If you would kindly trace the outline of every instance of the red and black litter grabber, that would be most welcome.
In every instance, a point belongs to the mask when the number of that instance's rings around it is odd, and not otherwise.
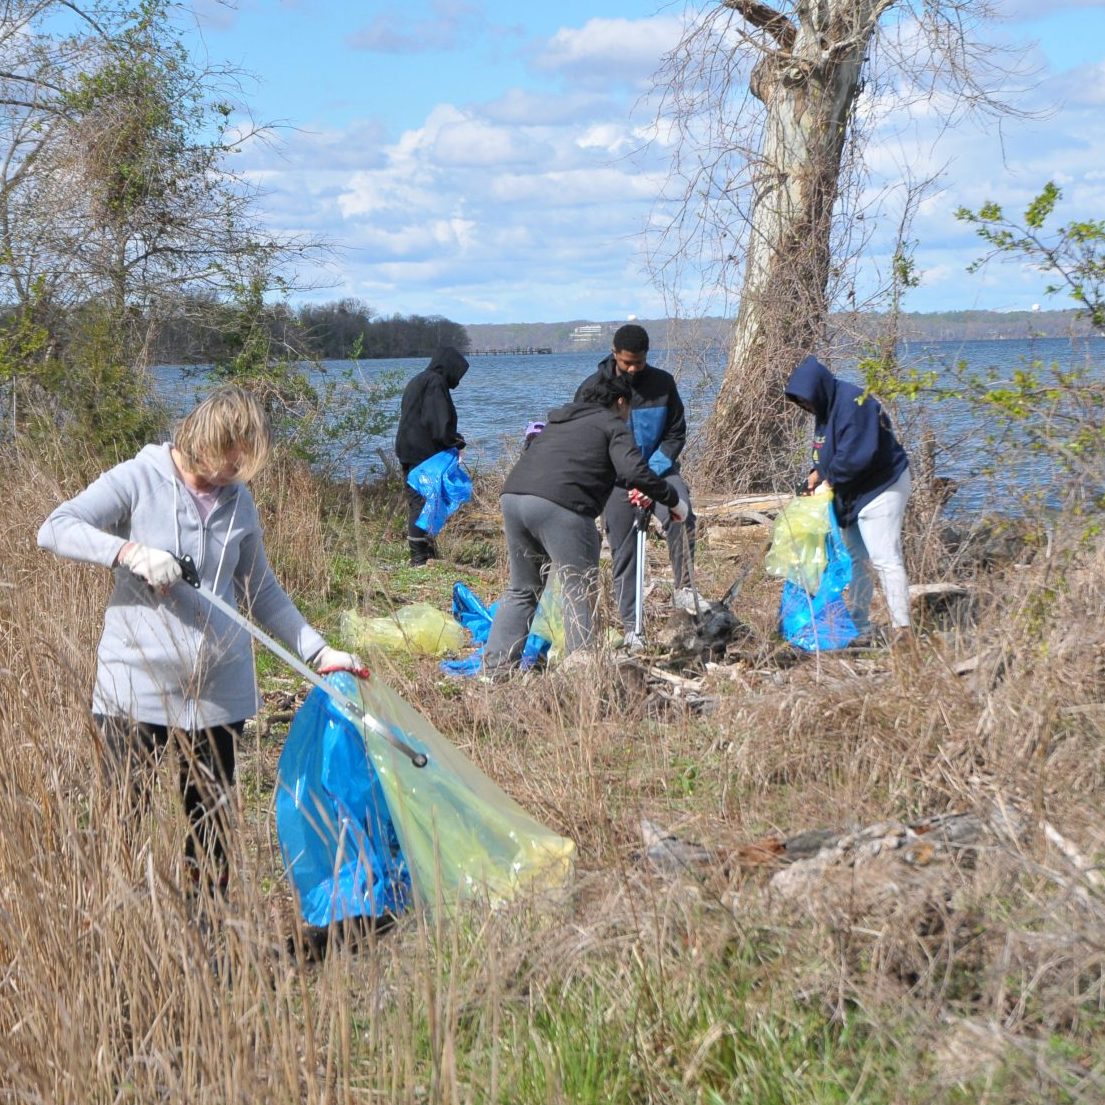
[[[253,623],[202,583],[197,569],[191,556],[177,557],[182,569],[182,580],[201,594],[205,600],[246,631],[256,640],[312,684],[319,688],[356,721],[371,729],[407,758],[417,768],[425,767],[428,761],[427,756],[413,748],[387,725],[364,710],[362,705],[326,681],[280,643]],[[368,672],[353,672],[367,677]]]

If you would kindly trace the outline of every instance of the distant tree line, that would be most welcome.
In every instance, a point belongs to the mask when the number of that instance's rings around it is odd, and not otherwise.
[[[265,331],[271,346],[290,359],[329,360],[429,357],[442,345],[451,345],[466,353],[471,345],[465,326],[438,315],[378,315],[362,300],[347,298],[332,302],[294,306],[281,302],[265,305],[252,323]],[[217,363],[226,359],[235,332],[229,317],[237,308],[208,300],[180,300],[179,309],[161,324],[153,359],[162,363]]]
[[[1004,339],[1023,340],[1034,338],[1080,338],[1094,333],[1090,320],[1071,308],[1012,311],[966,310],[931,312],[900,312],[896,324],[900,338],[910,343]],[[507,349],[522,346],[547,346],[555,353],[594,353],[597,359],[609,352],[611,337],[625,319],[607,320],[593,318],[554,323],[472,323],[467,328],[473,349]],[[638,318],[648,332],[653,350],[714,352],[727,349],[733,320],[709,315],[701,318]],[[891,321],[887,313],[873,310],[862,312],[831,312],[827,322],[825,347],[847,356],[855,345],[870,342],[887,331]],[[583,338],[579,328],[598,323],[602,330]]]
[[[345,298],[335,302],[303,305],[295,311],[295,320],[311,348],[324,359],[345,359],[357,355],[367,358],[428,357],[441,345],[450,345],[465,353],[471,347],[465,326],[438,315],[377,315],[369,305],[358,299]]]

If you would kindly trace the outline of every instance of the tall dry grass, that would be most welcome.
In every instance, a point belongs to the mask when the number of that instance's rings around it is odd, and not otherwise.
[[[432,664],[381,660],[378,670],[524,807],[578,842],[579,871],[567,894],[503,911],[407,916],[392,933],[334,949],[320,961],[306,956],[272,838],[271,793],[278,742],[250,731],[242,745],[233,887],[225,903],[197,903],[180,865],[184,826],[170,776],[138,815],[101,777],[86,704],[108,580],[104,571],[53,560],[33,546],[36,527],[63,492],[31,459],[10,455],[0,519],[7,534],[0,592],[0,1099],[24,1102],[738,1102],[1101,1101],[1105,1080],[1105,897],[1096,868],[1105,852],[1100,796],[1105,775],[1105,640],[1097,617],[1105,597],[1105,556],[1072,533],[1008,566],[977,575],[975,623],[928,639],[917,657],[820,659],[789,667],[762,657],[707,676],[720,705],[707,716],[659,704],[605,658],[586,679],[541,678],[490,687],[445,682]],[[860,885],[830,908],[782,906],[767,888],[769,872],[724,860],[762,834],[966,809],[989,817],[996,803],[1017,811],[1025,832],[995,839],[928,889],[918,880],[867,894]],[[309,485],[277,482],[267,535],[274,561],[306,591],[317,586],[316,542],[334,547]],[[721,859],[699,879],[656,879],[642,861],[636,820],[643,814],[718,849]],[[740,613],[766,634],[778,596],[769,582],[749,580]],[[699,587],[719,594],[735,567],[712,559],[704,541]],[[975,673],[956,675],[957,664],[979,654]]]

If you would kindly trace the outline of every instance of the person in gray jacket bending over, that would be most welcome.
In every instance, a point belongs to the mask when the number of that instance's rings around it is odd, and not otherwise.
[[[270,455],[271,439],[266,415],[255,397],[236,387],[221,387],[201,402],[181,423],[171,444],[151,445],[99,477],[88,488],[53,511],[38,531],[38,544],[62,557],[114,568],[115,580],[98,649],[91,711],[103,735],[110,773],[139,782],[160,760],[169,742],[175,743],[180,761],[180,789],[190,828],[185,853],[196,884],[208,890],[224,889],[228,879],[229,793],[235,774],[235,742],[259,705],[250,635],[181,581],[181,556],[192,556],[203,584],[230,604],[235,605],[320,671],[363,668],[358,657],[334,649],[306,622],[274,576],[266,558],[257,509],[245,482],[258,473]]]
[[[623,378],[631,387],[629,423],[635,441],[648,467],[669,484],[683,500],[690,502],[690,490],[681,473],[678,461],[687,441],[686,411],[673,375],[648,363],[649,335],[642,326],[632,323],[620,326],[613,336],[612,351],[580,388],[599,378]],[[611,552],[614,592],[629,651],[638,651],[643,645],[634,632],[637,564],[634,503],[628,495],[629,489],[619,480],[601,511]],[[655,516],[663,529],[673,573],[673,605],[694,613],[699,599],[691,585],[696,538],[696,520],[692,509],[681,520],[669,516],[660,498]]]
[[[594,603],[601,540],[595,523],[617,480],[666,506],[677,521],[685,520],[689,507],[668,482],[653,473],[645,463],[626,422],[630,408],[631,390],[628,381],[614,377],[587,380],[571,404],[549,411],[545,427],[533,437],[505,481],[501,499],[510,570],[510,582],[496,612],[484,653],[484,671],[491,677],[509,670],[520,658],[537,606],[549,562],[561,582],[564,604],[565,654],[571,654],[592,644]]]

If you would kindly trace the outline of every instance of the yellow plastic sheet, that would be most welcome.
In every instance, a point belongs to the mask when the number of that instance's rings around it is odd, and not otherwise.
[[[428,755],[428,765],[418,769],[369,725],[363,727],[366,749],[379,777],[411,877],[415,893],[427,907],[474,898],[496,904],[508,901],[524,890],[546,890],[562,886],[571,875],[575,843],[538,823],[376,675],[356,682],[365,710],[408,744]]]
[[[765,558],[765,570],[771,575],[787,579],[804,588],[809,594],[816,594],[827,562],[826,538],[830,529],[831,493],[797,496],[778,516],[774,526],[771,546]]]
[[[562,589],[558,576],[551,574],[543,591],[532,623],[530,632],[550,642],[550,656],[557,657],[563,655],[565,644]]]
[[[393,616],[365,618],[352,610],[344,611],[341,617],[340,632],[343,643],[353,651],[368,651],[375,648],[396,652],[406,652],[435,656],[462,651],[467,645],[467,631],[450,615],[446,615],[428,603],[416,603],[400,608]]]

